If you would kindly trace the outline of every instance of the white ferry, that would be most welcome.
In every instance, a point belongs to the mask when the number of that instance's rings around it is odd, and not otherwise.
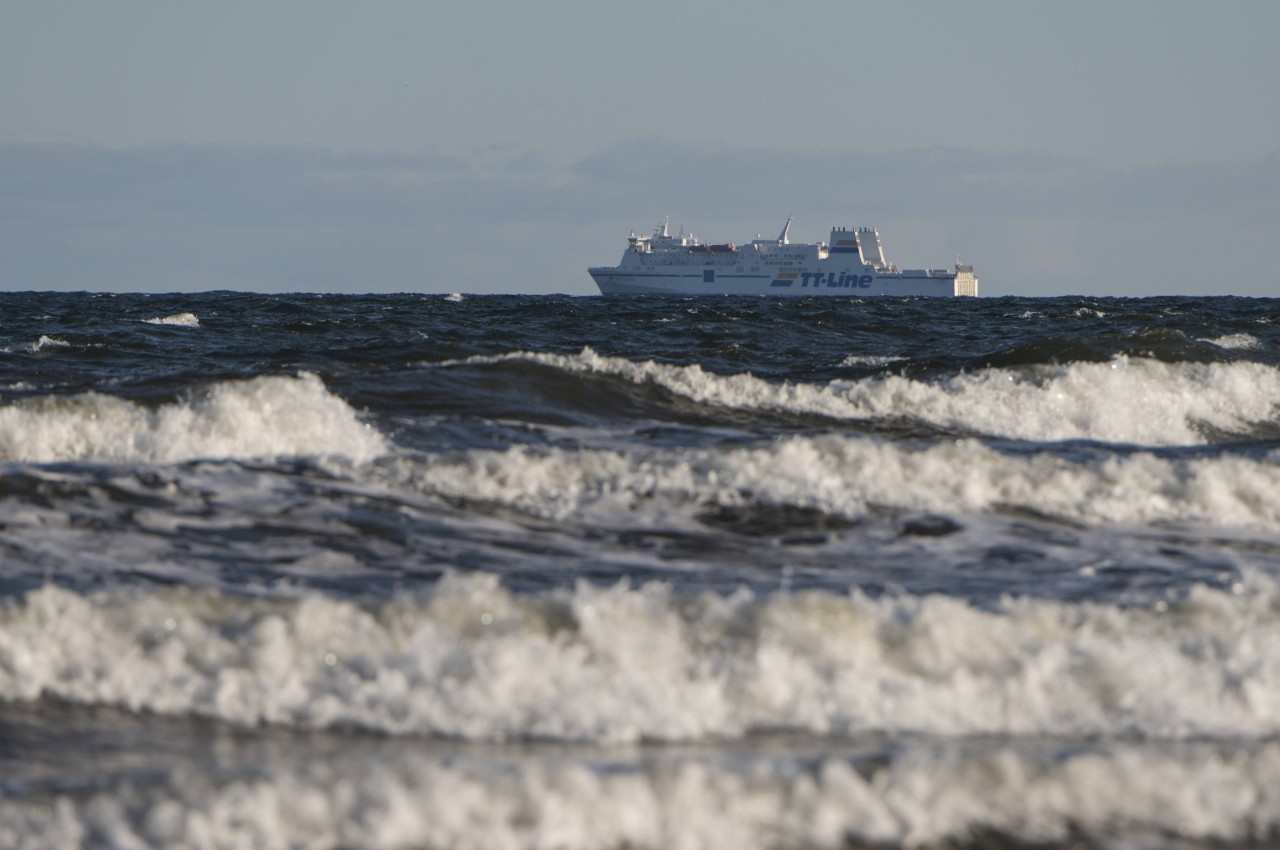
[[[685,295],[880,296],[978,296],[978,281],[971,266],[957,263],[953,269],[902,269],[886,260],[878,231],[873,228],[833,228],[829,243],[791,243],[788,237],[793,218],[789,218],[778,239],[755,239],[748,245],[704,243],[689,233],[670,234],[667,219],[662,220],[650,238],[631,234],[619,265],[592,267],[588,271],[604,295],[671,294]]]

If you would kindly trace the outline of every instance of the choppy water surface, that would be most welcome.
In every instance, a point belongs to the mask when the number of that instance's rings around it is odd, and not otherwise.
[[[1280,835],[1280,301],[1232,298],[856,300],[239,295],[0,294],[0,846],[221,847],[1231,847]]]

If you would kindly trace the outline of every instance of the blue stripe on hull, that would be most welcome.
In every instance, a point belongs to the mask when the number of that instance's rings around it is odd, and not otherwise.
[[[874,277],[866,287],[849,282],[844,285],[825,282],[799,286],[795,280],[775,279],[760,275],[716,275],[715,281],[706,281],[701,274],[609,273],[603,270],[591,275],[603,294],[706,295],[752,295],[771,294],[795,297],[814,296],[870,297],[915,296],[954,296],[954,281],[949,278],[923,277]]]

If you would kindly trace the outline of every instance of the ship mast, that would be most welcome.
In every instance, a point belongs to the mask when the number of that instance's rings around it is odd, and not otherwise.
[[[778,238],[778,244],[789,244],[788,235],[794,216],[789,216],[783,230]]]

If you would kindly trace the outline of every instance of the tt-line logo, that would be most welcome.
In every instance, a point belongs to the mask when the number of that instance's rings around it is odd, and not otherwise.
[[[792,286],[798,278],[802,287],[818,286],[837,287],[870,288],[874,279],[872,275],[866,274],[860,275],[843,272],[839,273],[833,272],[826,273],[818,272],[788,272],[780,275],[771,285],[776,286]]]

